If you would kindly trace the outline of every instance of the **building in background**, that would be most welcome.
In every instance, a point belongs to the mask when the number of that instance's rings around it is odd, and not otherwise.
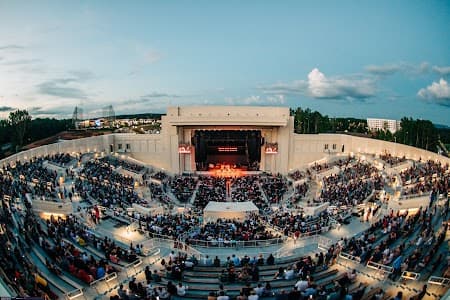
[[[401,126],[400,125],[400,121],[396,120],[387,119],[367,118],[367,121],[368,127],[370,131],[383,130],[387,131],[388,130],[392,133],[394,133],[399,130],[400,130]]]

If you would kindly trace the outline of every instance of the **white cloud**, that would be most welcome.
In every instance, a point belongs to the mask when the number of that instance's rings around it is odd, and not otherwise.
[[[294,95],[298,94],[305,95],[318,99],[345,99],[349,100],[354,99],[358,99],[363,100],[375,96],[376,91],[375,82],[373,79],[367,77],[345,76],[328,77],[315,67],[308,75],[308,80],[297,80],[290,83],[278,83],[267,86],[259,87],[264,93],[278,95]],[[284,97],[278,100],[284,101]]]
[[[390,64],[386,65],[369,65],[365,67],[365,70],[370,73],[376,75],[390,75],[400,71],[403,68],[398,64]]]
[[[418,96],[424,99],[429,100],[430,100],[444,106],[450,106],[450,87],[447,81],[442,78],[441,78],[439,82],[433,82],[432,84],[425,88],[420,89],[418,92]]]
[[[276,94],[278,95],[269,95],[265,97],[262,97],[258,95],[252,95],[248,97],[244,98],[226,98],[225,100],[228,105],[277,105],[284,104],[285,100],[285,96],[281,94]]]
[[[423,62],[419,64],[414,64],[402,62],[394,63],[382,65],[369,65],[365,67],[366,71],[371,74],[381,76],[386,76],[391,75],[396,73],[419,74],[424,74],[429,72],[430,68],[430,64],[427,62]]]
[[[369,79],[359,79],[347,77],[346,78],[342,77],[328,78],[315,67],[308,75],[308,91],[311,97],[322,99],[364,99],[369,98],[375,95],[375,91],[374,82]]]
[[[433,66],[432,70],[442,76],[445,76],[450,74],[450,66],[438,67],[440,66]]]

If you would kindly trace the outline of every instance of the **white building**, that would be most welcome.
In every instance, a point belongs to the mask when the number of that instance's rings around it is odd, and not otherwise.
[[[380,130],[388,130],[392,133],[394,133],[399,130],[400,130],[400,121],[396,120],[387,119],[367,118],[367,122],[369,130],[373,131]]]

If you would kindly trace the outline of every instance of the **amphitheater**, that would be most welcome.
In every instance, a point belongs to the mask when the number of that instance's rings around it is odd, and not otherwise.
[[[342,134],[294,134],[294,121],[286,107],[206,107],[169,107],[162,119],[161,134],[112,134],[55,143],[18,153],[2,160],[0,197],[2,201],[0,237],[2,243],[0,261],[1,297],[36,297],[40,299],[251,299],[449,299],[450,270],[448,264],[449,159],[431,152],[400,144]]]

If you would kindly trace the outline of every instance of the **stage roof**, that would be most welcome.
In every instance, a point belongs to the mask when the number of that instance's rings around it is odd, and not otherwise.
[[[255,126],[279,126],[283,127],[287,125],[290,116],[288,107],[245,106],[194,106],[192,107],[169,107],[167,113],[163,118],[169,121],[170,125],[181,126],[206,125],[211,126],[218,125],[223,126],[232,125]]]

